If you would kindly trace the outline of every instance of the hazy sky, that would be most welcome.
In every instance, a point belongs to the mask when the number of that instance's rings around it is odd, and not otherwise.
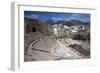
[[[44,21],[50,19],[52,19],[56,21],[59,20],[68,20],[66,21],[70,20],[75,19],[73,20],[78,20],[86,22],[90,22],[90,14],[80,13],[69,13],[65,12],[67,13],[57,12],[46,12],[32,11],[24,11],[24,16],[28,16],[27,17],[39,19]]]

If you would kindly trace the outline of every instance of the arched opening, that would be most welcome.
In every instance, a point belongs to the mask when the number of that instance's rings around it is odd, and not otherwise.
[[[32,32],[36,32],[36,28],[34,27],[32,27]]]

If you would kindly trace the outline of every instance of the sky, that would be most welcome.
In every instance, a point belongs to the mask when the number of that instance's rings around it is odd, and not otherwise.
[[[24,11],[24,16],[27,17],[38,19],[43,21],[50,20],[51,19],[56,21],[61,20],[69,21],[70,20],[79,20],[85,22],[90,22],[90,14],[80,13],[69,13],[65,12],[67,13],[57,12],[47,12],[33,11]]]

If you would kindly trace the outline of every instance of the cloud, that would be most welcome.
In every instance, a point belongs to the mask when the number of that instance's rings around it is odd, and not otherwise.
[[[72,14],[69,18],[66,19],[69,20],[79,20],[85,22],[89,22],[90,20],[90,15],[77,13]]]
[[[72,14],[73,17],[77,17],[81,15],[79,14],[75,14],[76,13]]]
[[[35,19],[39,19],[39,16],[37,15],[32,15],[34,14],[30,15],[27,15],[26,17]]]
[[[57,18],[55,17],[53,17],[50,19],[57,20]]]
[[[75,14],[70,15],[72,16],[66,18],[66,20],[70,21],[69,20],[77,19],[81,19],[81,15],[79,14],[73,13]]]
[[[40,17],[37,15],[33,15],[32,13],[31,17],[37,19]]]
[[[71,14],[73,15],[69,18],[72,19],[80,19],[80,16],[82,15],[78,14]]]
[[[59,19],[59,21],[64,19],[65,18],[55,17],[50,18],[55,21],[58,21]]]

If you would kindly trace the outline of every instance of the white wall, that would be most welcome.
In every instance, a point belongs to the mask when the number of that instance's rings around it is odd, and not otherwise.
[[[10,60],[11,62],[10,58],[11,59],[10,55],[11,53],[11,37],[10,39],[11,35],[10,37],[11,33],[11,13],[10,15],[11,11],[10,12],[11,8],[11,1],[15,1],[13,0],[1,0],[0,3],[0,73],[11,73],[13,72],[8,69],[9,67],[10,69]],[[96,32],[97,36],[96,34],[96,40],[97,40],[95,45],[97,45],[98,53],[96,53],[98,58],[100,54],[99,51],[100,53],[100,49],[98,45],[99,45],[100,37],[99,39],[100,35],[100,32],[99,34],[100,30],[100,23],[99,18],[100,20],[100,13],[99,15],[100,11],[100,6],[99,2],[100,4],[99,0],[34,0],[35,1],[34,2],[38,3],[45,2],[47,4],[48,2],[48,4],[52,2],[54,4],[61,3],[61,2],[66,5],[69,4],[77,4],[81,5],[81,4],[83,5],[96,6],[97,9],[98,7],[97,14],[98,14],[97,17],[97,24],[93,24],[96,25],[97,30]],[[77,67],[79,68],[72,67],[72,68],[70,67],[66,69],[67,68],[57,69],[50,69],[46,70],[34,71],[28,71],[31,73],[35,72],[38,73],[43,73],[41,72],[46,73],[50,73],[54,72],[58,73],[56,72],[61,73],[61,72],[64,73],[68,73],[66,72],[73,73],[71,72],[76,73],[74,72],[83,73],[88,73],[86,72],[91,73],[98,73],[98,68],[100,68],[100,63],[98,63],[99,65],[99,67],[79,67],[81,68]],[[29,0],[24,0],[23,1],[28,1],[29,1]],[[99,57],[98,60],[99,61],[100,61]],[[27,71],[23,73],[29,72]],[[22,0],[20,0],[18,1],[22,1]],[[32,0],[31,0],[30,1],[34,1]],[[16,0],[17,2],[18,0]]]

